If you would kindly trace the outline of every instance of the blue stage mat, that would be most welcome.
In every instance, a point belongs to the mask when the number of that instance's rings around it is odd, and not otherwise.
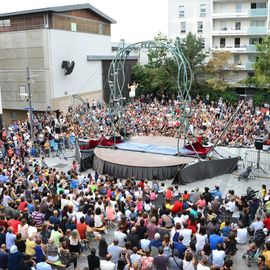
[[[157,154],[169,155],[173,156],[177,155],[177,147],[171,147],[159,146],[151,144],[144,144],[128,142],[124,142],[116,145],[118,149],[123,150],[133,151],[140,152],[150,153]],[[194,153],[193,152],[189,150],[184,148],[180,148],[179,150],[181,155],[191,155]]]

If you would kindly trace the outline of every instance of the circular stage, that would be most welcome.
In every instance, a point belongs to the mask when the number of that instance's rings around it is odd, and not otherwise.
[[[107,148],[101,148],[97,147],[94,151],[95,155],[93,163],[93,169],[97,171],[101,174],[108,174],[120,178],[128,178],[135,177],[138,179],[145,179],[152,180],[155,175],[160,180],[171,179],[175,177],[179,168],[182,168],[185,164],[194,162],[198,159],[186,157],[180,157],[167,154],[158,154],[143,152],[140,151],[140,146],[147,146],[170,147],[176,147],[178,139],[159,136],[153,137],[141,136],[143,137],[133,137],[127,142],[133,144],[138,147],[131,150],[133,151]],[[120,146],[121,144],[116,146]]]

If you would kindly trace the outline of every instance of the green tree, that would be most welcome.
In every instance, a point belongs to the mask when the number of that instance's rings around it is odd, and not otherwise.
[[[147,54],[148,58],[148,62],[146,65],[142,65],[138,64],[133,67],[132,71],[135,78],[139,83],[141,88],[142,92],[146,94],[149,93],[154,93],[155,96],[159,97],[163,94],[171,94],[176,93],[176,77],[177,71],[175,62],[168,53],[166,48],[160,47],[162,48],[149,48]],[[153,39],[162,43],[167,43],[168,41],[166,36],[160,33]]]
[[[191,69],[193,73],[193,84],[192,88],[196,91],[199,86],[198,84],[200,79],[202,78],[202,74],[204,73],[203,64],[207,55],[206,54],[204,50],[204,43],[203,39],[194,35],[190,32],[189,32],[186,37],[183,41],[181,45],[182,50],[190,65]]]
[[[257,59],[254,65],[255,71],[255,75],[253,78],[257,86],[262,87],[267,87],[268,89],[270,82],[270,37],[268,34],[263,40],[261,44],[256,44],[258,55]]]
[[[213,52],[212,53],[212,57],[207,64],[205,68],[206,68],[207,76],[208,77],[206,80],[209,85],[216,91],[223,91],[229,88],[229,83],[225,80],[232,71],[237,69],[235,65],[236,64],[232,64],[228,61],[231,59],[232,55],[229,51],[215,51]]]
[[[147,55],[148,57],[148,62],[147,66],[155,68],[160,68],[164,63],[168,56],[167,57],[167,52],[166,48],[149,48],[148,51]],[[157,36],[155,37],[154,38],[155,41],[163,43],[167,43],[168,41],[168,40],[166,36],[160,32],[159,32]]]

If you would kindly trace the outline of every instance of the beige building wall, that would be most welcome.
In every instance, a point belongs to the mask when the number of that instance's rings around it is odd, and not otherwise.
[[[28,102],[19,95],[24,87],[26,93],[28,93],[26,75],[26,67],[29,66],[31,76],[34,75],[30,81],[33,107],[37,108],[40,110],[46,110],[49,98],[46,92],[46,80],[48,71],[45,66],[44,59],[44,50],[43,46],[44,40],[43,30],[33,30],[29,31],[23,31],[0,33],[0,79],[2,94],[2,99],[3,109],[16,110],[20,109],[23,110],[28,106]]]

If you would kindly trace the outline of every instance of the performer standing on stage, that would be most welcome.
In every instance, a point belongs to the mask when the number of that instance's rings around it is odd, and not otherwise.
[[[136,90],[138,86],[138,82],[137,84],[135,81],[130,85],[129,83],[128,86],[129,91],[130,89],[129,96],[131,99],[132,100],[134,99],[136,94]]]

